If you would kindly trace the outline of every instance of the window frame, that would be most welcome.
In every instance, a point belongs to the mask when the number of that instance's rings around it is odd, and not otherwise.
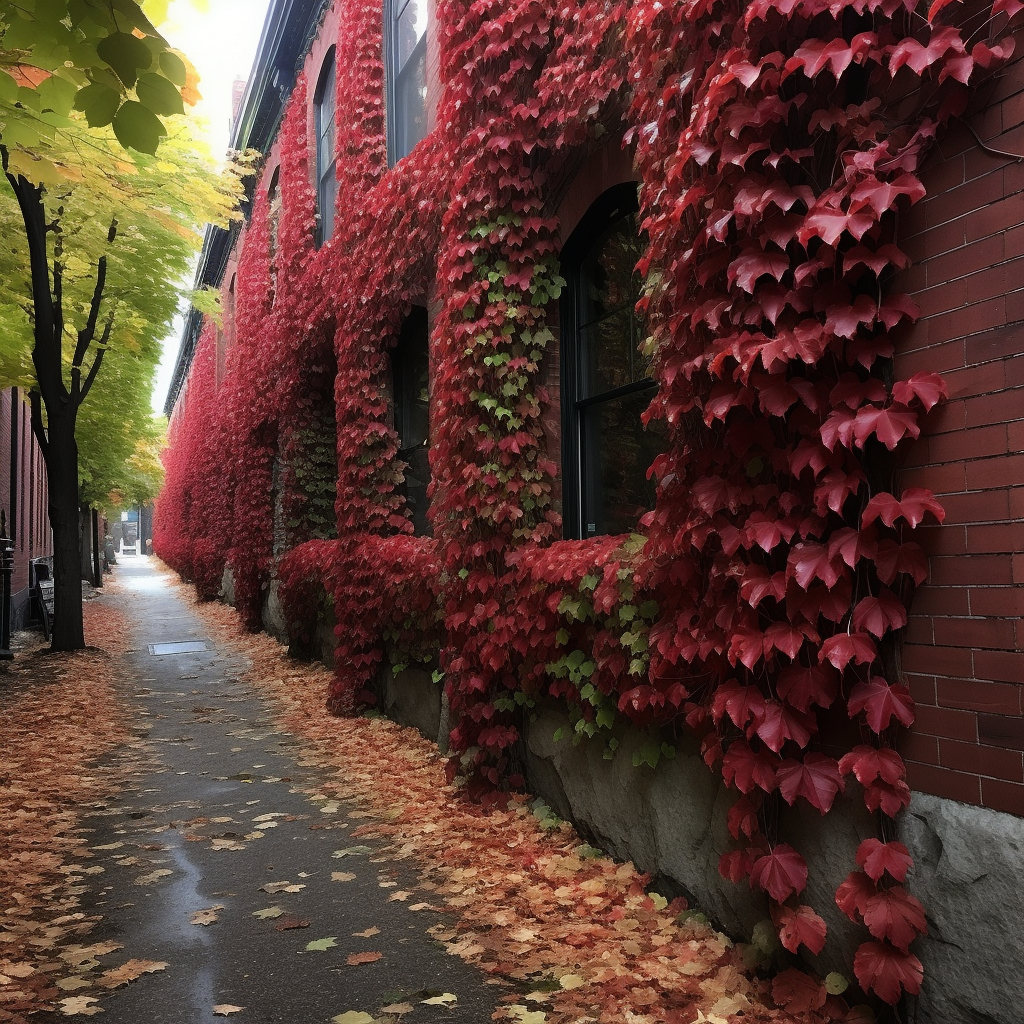
[[[567,539],[586,539],[609,535],[601,530],[588,531],[588,513],[595,505],[596,474],[594,470],[599,450],[588,450],[584,418],[585,411],[622,398],[649,392],[652,398],[658,382],[649,377],[581,398],[585,391],[585,343],[581,336],[583,330],[581,305],[587,256],[622,217],[639,213],[638,182],[630,181],[611,186],[595,199],[563,245],[561,256],[561,273],[566,282],[560,302],[560,354],[563,536]]]
[[[314,97],[315,168],[317,205],[316,248],[320,248],[334,236],[337,190],[337,127],[336,123],[337,105],[336,49],[332,46],[324,58]],[[325,162],[323,157],[325,137],[329,137],[330,158]],[[329,112],[329,117],[325,117],[325,112]]]
[[[427,24],[422,36],[416,42],[404,64],[398,67],[398,49],[395,42],[395,31],[398,20],[410,2],[417,0],[385,0],[383,7],[383,32],[386,87],[386,138],[388,167],[393,167],[399,160],[403,159],[426,134],[426,98],[423,105],[424,132],[407,151],[399,152],[398,137],[398,127],[408,125],[407,110],[399,111],[398,87],[402,82],[402,75],[421,58],[425,61],[430,18],[428,9]],[[403,139],[406,133],[403,129]]]
[[[431,430],[430,413],[430,392],[431,384],[429,342],[430,332],[428,311],[425,306],[414,304],[403,319],[397,340],[390,350],[391,388],[393,426],[400,442],[395,457],[406,465],[406,479],[399,489],[404,496],[411,512],[415,536],[432,536],[432,530],[428,514],[429,500],[426,496],[431,480],[428,456],[427,460],[427,477],[423,484],[422,502],[409,493],[408,480],[411,471],[415,472],[413,457],[420,452],[426,457],[429,451]],[[426,427],[424,435],[419,441],[411,437],[415,415],[413,407],[419,400],[414,393],[416,379],[412,372],[418,357],[425,357],[427,374],[427,394]],[[413,351],[422,345],[423,352]]]

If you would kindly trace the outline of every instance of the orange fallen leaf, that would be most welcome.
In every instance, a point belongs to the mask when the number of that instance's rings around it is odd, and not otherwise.
[[[381,952],[369,951],[365,952],[355,953],[349,955],[346,960],[347,965],[354,966],[371,963],[381,959],[383,955]]]

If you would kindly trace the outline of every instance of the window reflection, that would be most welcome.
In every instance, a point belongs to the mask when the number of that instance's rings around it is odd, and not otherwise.
[[[385,5],[385,41],[388,75],[388,157],[392,165],[407,154],[426,133],[426,47],[427,7],[426,0],[389,0]]]
[[[332,50],[322,70],[315,101],[317,145],[316,157],[318,216],[317,244],[321,245],[333,236],[337,186],[335,154],[336,86],[334,54]]]
[[[646,478],[648,469],[666,444],[665,428],[659,421],[645,429],[640,418],[653,396],[656,384],[650,377],[650,359],[639,350],[646,336],[635,309],[643,284],[635,269],[644,247],[637,220],[635,186],[626,185],[606,192],[584,219],[567,246],[563,264],[570,289],[563,312],[568,316],[564,375],[566,414],[565,475],[567,486],[566,528],[569,535],[582,537],[635,530],[643,513],[655,506],[655,484]]]

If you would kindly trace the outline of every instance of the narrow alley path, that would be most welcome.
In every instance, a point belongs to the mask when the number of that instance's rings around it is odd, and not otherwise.
[[[133,785],[86,823],[92,859],[83,867],[88,886],[81,909],[104,918],[89,938],[85,951],[119,943],[119,955],[167,965],[102,998],[101,1005],[109,1024],[207,1024],[216,1010],[251,1024],[318,1024],[351,1011],[353,1020],[367,1020],[389,1006],[416,1006],[416,1021],[476,1022],[490,1019],[496,995],[481,973],[448,954],[424,931],[438,915],[410,914],[406,904],[388,898],[415,882],[408,867],[399,869],[379,853],[379,843],[347,836],[359,822],[346,817],[352,806],[317,796],[318,772],[295,761],[298,740],[275,727],[263,702],[239,678],[246,659],[218,648],[199,617],[147,559],[124,559],[116,572],[122,593],[113,598],[133,620],[136,651],[127,656],[131,674],[123,680],[125,698],[138,708],[136,747],[115,756],[131,758]],[[98,959],[100,971],[112,957],[89,954],[76,967],[80,971]]]
[[[156,561],[124,559],[111,586],[88,609],[87,635],[100,649],[53,657],[26,635],[22,654],[0,674],[0,783],[0,842],[8,845],[0,870],[0,1024],[49,1024],[99,1014],[111,1024],[209,1024],[224,1017],[246,1024],[564,1024],[821,1023],[848,1019],[846,1004],[797,969],[760,979],[745,963],[745,953],[679,900],[667,901],[633,865],[614,862],[521,794],[502,807],[482,808],[445,781],[445,758],[418,734],[379,717],[332,718],[323,711],[329,671],[292,660],[269,636],[243,634],[234,611],[220,604],[195,605],[188,588]]]

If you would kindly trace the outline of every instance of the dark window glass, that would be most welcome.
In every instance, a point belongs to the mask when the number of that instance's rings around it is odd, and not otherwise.
[[[317,246],[321,245],[332,237],[333,233],[337,184],[335,157],[336,84],[334,54],[333,49],[325,62],[318,86],[315,101],[317,149],[316,158],[318,227],[317,232]]]
[[[268,194],[269,220],[270,248],[271,267],[274,268],[274,261],[277,251],[281,209],[281,199],[279,183],[280,168],[274,171]]]
[[[388,75],[388,157],[391,165],[409,153],[415,145],[426,133],[426,48],[427,0],[385,0],[385,56]]]
[[[611,189],[594,204],[564,248],[563,271],[568,284],[563,305],[563,495],[565,530],[570,538],[634,531],[642,514],[654,506],[655,485],[646,472],[666,443],[660,422],[645,430],[640,418],[654,394],[656,384],[650,377],[649,359],[639,350],[646,334],[635,310],[642,284],[635,268],[643,249],[636,216],[636,190],[632,184]]]
[[[410,507],[415,534],[430,535],[430,526],[427,517],[428,502],[426,492],[430,479],[428,455],[429,437],[429,368],[428,345],[429,338],[427,314],[423,307],[413,307],[402,328],[398,343],[392,353],[394,418],[400,446],[397,456],[406,466],[402,490]]]

